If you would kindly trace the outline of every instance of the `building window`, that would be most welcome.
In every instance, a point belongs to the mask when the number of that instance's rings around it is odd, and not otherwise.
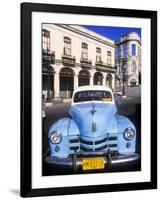
[[[107,64],[110,65],[111,65],[111,51],[107,51]]]
[[[86,59],[87,61],[88,57],[88,44],[86,43],[82,43],[82,59]]]
[[[96,50],[96,62],[99,63],[101,62],[101,48],[97,47]]]
[[[132,44],[132,56],[136,56],[136,45],[134,44]]]
[[[48,52],[50,49],[50,32],[44,29],[42,31],[42,47],[44,52]]]
[[[70,56],[71,56],[71,38],[68,37],[64,37],[64,54]]]
[[[126,58],[127,56],[127,45],[123,45],[123,58]]]
[[[131,70],[132,74],[136,74],[137,69],[136,62],[134,61],[132,62],[132,66]]]

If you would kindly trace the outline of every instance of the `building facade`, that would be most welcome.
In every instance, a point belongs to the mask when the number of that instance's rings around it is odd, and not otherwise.
[[[116,45],[116,64],[117,68],[116,77],[116,90],[121,90],[122,86],[133,86],[131,87],[138,86],[141,82],[141,43],[139,35],[135,32],[133,32],[122,36],[120,41],[115,43]]]
[[[42,28],[42,85],[43,96],[46,100],[53,98],[71,98],[73,92],[75,88],[79,86],[88,85],[101,85],[109,87],[115,90],[115,76],[116,72],[115,61],[115,45],[114,41],[96,33],[87,29],[82,26],[73,25],[53,24],[43,24]]]

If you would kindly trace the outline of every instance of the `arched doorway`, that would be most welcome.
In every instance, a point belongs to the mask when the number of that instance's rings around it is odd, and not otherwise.
[[[66,98],[70,98],[72,97],[74,80],[74,71],[72,69],[65,67],[61,69],[60,72],[60,97]]]
[[[106,79],[106,83],[107,87],[112,88],[112,75],[111,74],[107,74]]]
[[[52,100],[50,99],[53,98],[54,94],[53,93],[53,89],[54,73],[55,73],[53,67],[49,65],[49,66],[44,65],[42,68],[42,91],[43,99],[48,101]]]
[[[102,85],[103,83],[103,77],[102,73],[98,72],[97,71],[94,75],[94,85]]]
[[[90,81],[90,73],[86,70],[82,70],[79,72],[78,79],[78,85],[80,86],[89,85]]]
[[[133,78],[130,82],[130,86],[132,87],[136,86],[137,81],[134,79]]]

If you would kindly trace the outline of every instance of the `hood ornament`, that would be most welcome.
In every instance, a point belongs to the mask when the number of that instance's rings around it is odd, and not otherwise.
[[[90,111],[92,115],[96,114],[94,113],[98,111],[96,110],[95,109],[93,101],[92,104],[92,110]]]

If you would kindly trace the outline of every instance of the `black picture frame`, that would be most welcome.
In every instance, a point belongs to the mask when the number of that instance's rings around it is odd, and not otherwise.
[[[43,4],[31,3],[22,3],[21,6],[21,142],[21,186],[20,192],[22,197],[28,197],[54,195],[79,194],[88,193],[110,192],[117,191],[142,190],[145,189],[157,189],[157,12],[155,11],[135,10],[125,9],[105,8],[62,5]],[[32,156],[31,158],[32,148],[31,144],[32,142],[32,134],[31,130],[32,124],[32,88],[32,67],[31,63],[32,59],[32,38],[31,34],[32,28],[31,29],[32,11],[42,12],[46,12],[83,14],[89,15],[112,16],[144,18],[150,19],[151,23],[151,89],[151,142],[151,178],[150,182],[128,183],[116,184],[100,185],[86,186],[67,187],[51,188],[49,185],[49,188],[37,189],[32,189],[32,181],[31,177],[32,173]]]

